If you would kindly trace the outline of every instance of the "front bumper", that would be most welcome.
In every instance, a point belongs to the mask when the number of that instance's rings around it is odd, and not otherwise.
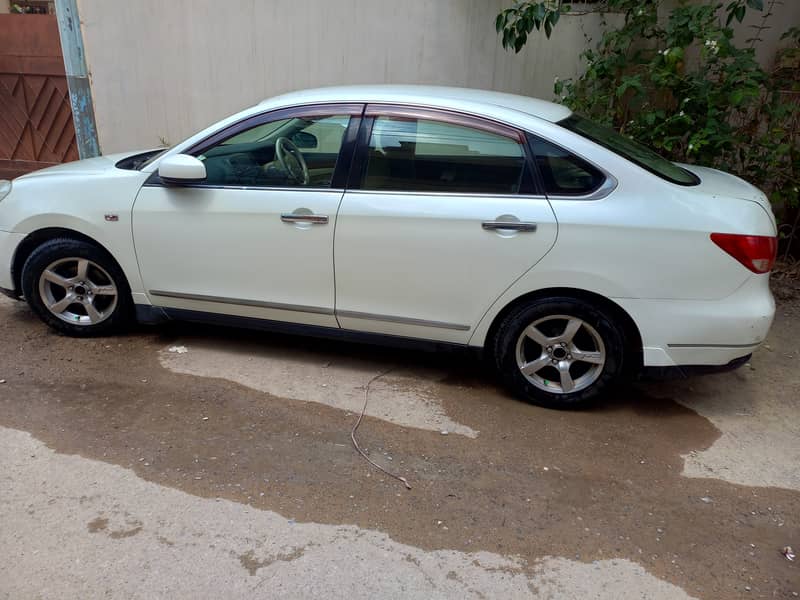
[[[24,234],[0,231],[0,288],[15,294],[15,287],[12,274],[12,267],[14,255],[19,244],[24,238]]]
[[[775,314],[774,300],[770,291],[768,275],[753,275],[735,292],[722,300],[705,300],[701,301],[624,299],[616,300],[636,322],[642,337],[643,345],[643,362],[645,367],[698,366],[723,366],[751,354],[766,338]]]

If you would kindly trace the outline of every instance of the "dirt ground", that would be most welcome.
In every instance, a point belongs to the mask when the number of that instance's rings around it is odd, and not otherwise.
[[[643,383],[623,389],[601,406],[584,412],[556,412],[521,403],[502,391],[475,360],[461,354],[428,354],[190,325],[140,329],[116,338],[73,340],[50,332],[21,302],[0,302],[0,598],[404,597],[431,598],[796,598],[800,592],[800,558],[791,563],[780,552],[785,545],[800,549],[800,292],[782,287],[777,319],[766,345],[738,372],[687,380]],[[371,387],[370,406],[357,435],[372,458],[409,480],[412,490],[371,467],[351,448],[350,435],[368,381],[385,372]]]

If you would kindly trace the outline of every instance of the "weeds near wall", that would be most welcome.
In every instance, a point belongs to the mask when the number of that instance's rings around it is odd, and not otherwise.
[[[756,60],[756,50],[780,0],[733,0],[726,2],[682,2],[670,8],[661,0],[604,0],[590,9],[603,14],[610,10],[623,15],[622,25],[606,26],[599,44],[580,53],[586,64],[586,72],[576,79],[555,80],[555,92],[568,107],[653,147],[672,160],[716,167],[739,175],[766,192],[782,222],[783,251],[800,250],[800,98],[800,28],[789,29],[781,38],[792,46],[780,54],[774,71],[765,71]],[[519,1],[499,14],[495,23],[505,48],[520,52],[534,30],[553,35],[562,16],[571,15],[569,6],[558,0]],[[744,44],[735,42],[732,24],[743,20],[750,9],[763,15]]]

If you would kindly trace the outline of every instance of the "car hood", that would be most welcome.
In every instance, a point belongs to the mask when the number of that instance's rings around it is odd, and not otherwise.
[[[116,153],[57,165],[32,172],[19,177],[14,181],[54,177],[68,177],[73,176],[84,177],[103,174],[115,168],[116,163],[125,158],[147,152],[140,150],[135,152]]]

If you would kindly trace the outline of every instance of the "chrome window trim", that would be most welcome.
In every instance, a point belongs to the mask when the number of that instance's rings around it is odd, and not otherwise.
[[[185,188],[196,189],[219,189],[243,191],[278,191],[285,192],[292,191],[319,192],[337,192],[341,194],[345,191],[343,188],[295,187],[278,187],[256,186],[215,185],[203,184],[183,184],[179,186],[165,186],[159,183],[151,183],[147,182],[143,187],[171,187],[171,189],[181,189]]]
[[[517,199],[548,200],[547,196],[542,195],[520,194],[502,194],[480,193],[444,192],[432,191],[407,191],[385,190],[346,189],[346,194],[394,195],[400,195],[405,196],[409,195],[420,196],[466,197],[475,198],[502,198]]]
[[[594,200],[600,200],[609,196],[618,186],[618,180],[604,169],[595,164],[590,161],[586,161],[601,172],[605,177],[605,181],[594,191],[588,194],[580,195],[548,195],[547,198],[551,200],[593,201]],[[577,156],[583,160],[583,157],[573,152]]]
[[[540,200],[597,200],[605,197],[615,190],[618,184],[615,177],[600,169],[606,177],[606,181],[593,193],[580,196],[551,196],[531,194],[501,194],[461,192],[375,190],[335,188],[278,187],[215,185],[193,184],[181,185],[180,188],[201,189],[218,189],[242,191],[269,191],[292,192],[324,192],[372,194],[401,195],[419,195],[485,198],[506,198]],[[143,187],[166,187],[162,184],[153,183],[145,183]]]
[[[471,326],[445,322],[395,316],[366,313],[354,311],[348,311],[336,310],[336,316],[339,317],[388,322],[405,325],[411,325],[463,331],[469,331]]]
[[[317,314],[326,315],[334,315],[333,309],[318,307],[252,300],[196,294],[174,292],[159,290],[150,290],[149,294],[155,296],[178,299],[253,307]]]

